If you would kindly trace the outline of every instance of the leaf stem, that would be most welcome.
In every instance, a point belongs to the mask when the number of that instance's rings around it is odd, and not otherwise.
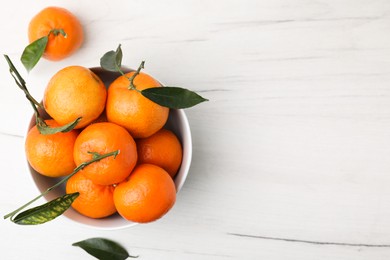
[[[136,76],[138,76],[141,70],[145,68],[144,67],[145,61],[142,61],[138,68],[133,75],[129,78],[128,78],[130,82],[129,89],[132,90],[137,90],[139,92],[141,91],[137,89],[135,85],[134,84],[134,80]]]
[[[9,70],[14,79],[16,83],[19,87],[25,94],[27,98],[33,105],[35,111],[36,107],[35,106],[42,108],[42,105],[32,97],[28,90],[26,86],[26,82],[25,81],[21,76],[12,62],[8,56],[8,55],[3,54],[9,66]]]
[[[112,152],[101,155],[96,154],[98,153],[93,153],[93,156],[94,155],[92,159],[86,162],[84,162],[74,169],[72,173],[62,179],[54,185],[50,187],[45,191],[27,203],[15,210],[8,214],[4,216],[4,219],[11,218],[11,221],[13,221],[13,217],[19,212],[48,193],[52,190],[56,188],[65,182],[75,174],[87,166],[95,162],[107,157],[112,156],[116,157],[120,152],[121,151],[117,150]]]
[[[65,31],[61,28],[62,29],[53,29],[49,31],[48,36],[52,33],[54,36],[58,36],[58,34],[61,34],[65,39],[67,36],[67,35]]]

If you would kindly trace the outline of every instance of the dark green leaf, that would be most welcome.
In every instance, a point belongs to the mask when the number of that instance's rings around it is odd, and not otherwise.
[[[29,71],[38,63],[38,62],[42,56],[45,50],[48,40],[48,36],[44,36],[44,37],[38,39],[27,46],[24,50],[21,57],[21,61],[28,72]]]
[[[121,260],[126,259],[129,257],[133,258],[137,258],[139,256],[132,256],[120,245],[114,241],[102,238],[92,238],[74,243],[71,245],[80,247],[93,256],[101,260]]]
[[[110,51],[104,54],[100,60],[100,65],[103,69],[114,72],[119,72],[121,67],[122,59],[122,54],[121,45],[119,45],[116,51]]]
[[[29,209],[18,214],[13,220],[16,224],[25,225],[35,225],[44,223],[52,220],[64,213],[71,205],[75,199],[79,196],[78,192],[70,194],[66,194],[63,196],[55,199],[42,205]]]
[[[156,103],[162,106],[175,109],[188,108],[196,105],[200,103],[208,100],[202,97],[196,93],[192,91],[183,88],[175,87],[156,87],[154,88],[150,88],[142,90],[141,93],[142,95]]]
[[[78,123],[81,119],[81,117],[78,118],[72,122],[63,126],[57,127],[51,127],[47,125],[39,118],[37,118],[37,127],[39,132],[44,135],[48,135],[58,133],[60,132],[65,133],[70,131],[73,130]]]

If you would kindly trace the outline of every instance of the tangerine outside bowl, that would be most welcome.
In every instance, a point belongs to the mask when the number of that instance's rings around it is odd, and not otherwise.
[[[192,156],[192,138],[188,120],[183,109],[170,109],[169,116],[166,125],[163,127],[173,131],[177,136],[181,142],[183,150],[183,156],[180,168],[174,179],[177,193],[180,191],[184,184],[189,172]],[[74,210],[70,207],[61,217],[63,217],[69,221],[93,228],[107,230],[112,230],[125,228],[133,226],[137,224],[123,218],[117,213],[109,217],[100,219],[95,219],[84,216]],[[39,193],[42,193],[55,184],[61,179],[58,178],[52,178],[44,176],[33,170],[26,160],[29,172],[33,182],[38,189]],[[108,87],[110,83],[120,75],[119,73],[109,72],[97,67],[90,68],[94,73],[100,77],[107,87]],[[51,191],[43,197],[45,200],[50,201],[65,194],[65,184]],[[35,124],[35,116],[33,115],[28,126],[27,133]],[[41,111],[44,118],[49,118],[49,116],[42,111]]]

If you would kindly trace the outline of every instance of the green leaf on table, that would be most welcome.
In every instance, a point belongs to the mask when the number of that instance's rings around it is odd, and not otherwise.
[[[196,93],[187,89],[182,88],[178,87],[156,87],[154,88],[150,88],[142,90],[141,93],[142,95],[156,103],[162,106],[175,109],[188,108],[196,105],[200,103],[208,100],[202,97]]]
[[[36,124],[39,132],[44,135],[48,135],[58,133],[60,132],[65,133],[70,131],[74,129],[81,119],[81,117],[80,117],[75,120],[74,121],[62,126],[58,127],[51,127],[46,124],[41,118],[37,116],[36,119]]]
[[[36,65],[42,56],[44,52],[48,42],[48,36],[44,36],[29,44],[24,50],[21,57],[21,61],[28,72]]]
[[[116,51],[110,51],[104,54],[100,60],[100,66],[104,69],[109,71],[116,72],[120,71],[122,60],[122,56],[123,56],[121,48],[121,45],[119,45]]]
[[[42,224],[46,222],[50,221],[63,214],[71,205],[75,199],[80,195],[77,191],[76,193],[66,194],[63,196],[55,199],[42,205],[29,209],[18,214],[12,221],[17,224],[24,225],[33,225]]]
[[[74,243],[71,245],[80,247],[93,256],[101,260],[121,260],[126,259],[129,257],[133,258],[137,258],[139,256],[130,256],[126,249],[117,243],[111,240],[103,238],[91,238],[85,240]]]

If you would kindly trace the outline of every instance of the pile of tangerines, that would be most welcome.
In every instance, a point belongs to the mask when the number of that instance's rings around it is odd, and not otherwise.
[[[120,76],[106,87],[101,78],[88,68],[81,66],[68,66],[55,73],[48,82],[43,97],[42,106],[50,117],[44,122],[51,127],[63,126],[81,117],[74,130],[46,135],[40,133],[36,125],[31,128],[26,137],[25,148],[26,156],[31,167],[38,173],[48,177],[62,177],[70,174],[75,168],[99,155],[115,151],[119,152],[116,156],[106,157],[87,166],[68,179],[66,186],[66,193],[80,192],[72,207],[83,215],[93,218],[105,218],[117,212],[127,220],[142,223],[151,222],[161,217],[171,209],[176,199],[176,191],[173,179],[179,170],[182,159],[182,147],[178,137],[164,126],[168,118],[169,109],[151,101],[140,94],[139,90],[155,87],[162,87],[159,82],[149,75],[141,72],[135,76],[133,84],[137,86],[137,90],[129,90],[129,79],[137,72],[130,72]],[[52,7],[45,9],[31,21],[29,32],[31,42],[44,35],[49,35],[47,46],[43,57],[53,60],[59,60],[70,55],[79,48],[83,39],[83,33],[78,20],[65,9]],[[66,34],[50,33],[54,27],[61,27]]]

